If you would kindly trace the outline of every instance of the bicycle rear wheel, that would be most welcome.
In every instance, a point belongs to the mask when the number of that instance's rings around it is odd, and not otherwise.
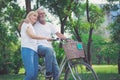
[[[65,73],[65,80],[98,80],[98,78],[96,74],[92,68],[91,67],[91,66],[84,62],[75,62],[71,64],[71,69],[68,67]],[[74,76],[72,74],[73,72]]]

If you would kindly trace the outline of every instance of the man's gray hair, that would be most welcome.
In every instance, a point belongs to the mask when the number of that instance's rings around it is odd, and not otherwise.
[[[44,12],[44,7],[42,6],[38,8],[37,11],[39,10],[43,10]]]

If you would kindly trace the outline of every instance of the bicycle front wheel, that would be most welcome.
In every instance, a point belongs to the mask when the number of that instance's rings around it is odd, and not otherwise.
[[[98,78],[96,74],[92,68],[91,67],[91,66],[84,62],[75,62],[71,64],[71,68],[68,67],[65,73],[65,80],[98,80]]]

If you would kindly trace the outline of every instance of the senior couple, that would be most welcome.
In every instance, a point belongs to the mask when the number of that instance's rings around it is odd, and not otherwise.
[[[67,39],[63,34],[59,33],[59,32],[55,27],[53,24],[46,22],[45,16],[46,17],[45,13],[43,9],[40,8],[35,11],[30,11],[27,15],[25,19],[18,28],[20,29],[21,35],[21,54],[23,63],[25,68],[26,74],[24,80],[35,80],[37,79],[38,69],[38,54],[45,57],[46,73],[46,79],[50,77],[53,77],[53,80],[60,80],[58,79],[59,71],[59,67],[55,56],[54,51],[51,44],[50,39],[51,41],[51,34],[56,34],[59,38],[63,39]]]

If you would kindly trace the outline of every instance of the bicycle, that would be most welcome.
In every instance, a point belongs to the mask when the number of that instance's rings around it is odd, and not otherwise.
[[[84,54],[82,43],[74,41],[72,42],[71,42],[66,46],[67,43],[63,44],[64,50],[67,54],[68,52],[70,53],[72,53],[67,50],[69,49],[68,47],[70,47],[70,44],[72,48],[74,46],[74,49],[81,49],[82,55],[76,56],[71,56],[68,54],[64,55],[64,56],[59,67],[60,67],[59,80],[60,78],[60,77],[63,71],[63,69],[65,66],[66,64],[67,66],[67,67],[64,73],[63,72],[64,76],[64,80],[99,80],[97,75],[94,71],[90,65],[85,62],[84,62],[83,58],[85,57]],[[45,63],[41,64],[40,74],[41,73],[40,75],[42,76],[45,76],[45,68],[44,64]],[[75,50],[79,52],[81,50]],[[44,80],[42,79],[44,78],[40,79],[38,80]],[[77,45],[76,48],[74,45]],[[55,39],[52,41],[56,41]],[[67,48],[66,50],[65,47],[67,47]],[[51,80],[50,78],[49,80]],[[63,80],[62,78],[61,80]]]

